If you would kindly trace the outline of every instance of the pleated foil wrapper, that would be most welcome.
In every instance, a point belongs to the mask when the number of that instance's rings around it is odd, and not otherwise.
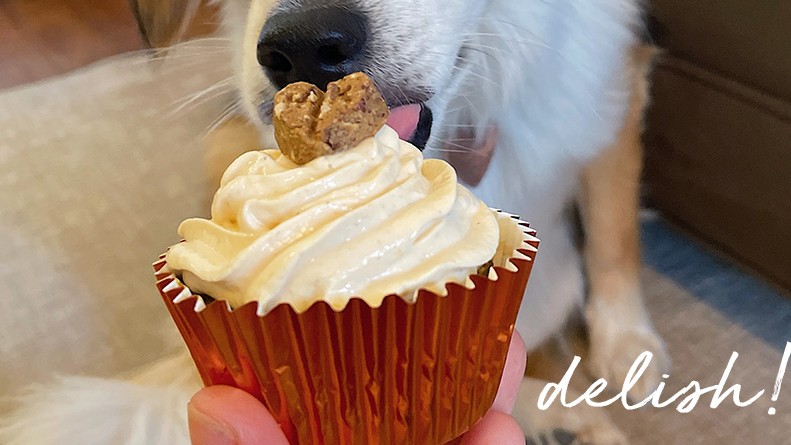
[[[387,296],[380,307],[374,308],[355,298],[340,312],[321,301],[299,314],[289,305],[280,305],[262,316],[256,315],[256,301],[232,310],[225,301],[205,302],[203,297],[192,293],[168,267],[164,255],[154,264],[156,284],[190,352],[205,385],[228,385],[243,389],[263,402],[276,418],[292,445],[342,444],[443,444],[455,441],[489,411],[498,390],[517,315],[539,243],[528,224],[500,211],[501,247],[488,276],[471,275],[472,288],[448,283],[445,297],[422,289],[413,304],[395,295]]]

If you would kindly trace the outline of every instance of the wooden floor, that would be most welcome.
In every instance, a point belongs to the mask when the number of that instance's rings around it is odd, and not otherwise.
[[[142,44],[127,0],[0,0],[0,89],[39,80],[84,66],[105,57],[141,48]]]

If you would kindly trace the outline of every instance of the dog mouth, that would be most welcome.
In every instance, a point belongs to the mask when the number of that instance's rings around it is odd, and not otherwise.
[[[447,150],[447,159],[456,169],[460,179],[469,185],[475,186],[480,183],[489,166],[498,137],[498,131],[496,126],[490,124],[482,137],[477,137],[471,128],[461,127],[451,135],[449,140],[438,141],[440,148]],[[430,137],[433,123],[433,114],[430,108],[423,103],[419,103],[392,108],[387,124],[396,131],[401,139],[410,142],[423,152]]]
[[[460,179],[469,185],[474,186],[479,184],[488,168],[496,144],[498,140],[498,132],[496,126],[490,124],[482,138],[476,137],[475,133],[466,126],[462,126],[445,140],[438,141],[439,147],[447,152],[447,159],[456,169]],[[400,139],[407,141],[424,152],[431,135],[433,124],[433,112],[424,102],[418,102],[410,104],[391,107],[387,125],[396,131]],[[272,103],[268,102],[261,105],[258,110],[263,121],[271,123],[272,115]]]
[[[424,150],[430,137],[433,121],[433,114],[430,108],[423,103],[399,106],[391,109],[387,124],[396,131],[401,139],[409,142],[422,151]]]

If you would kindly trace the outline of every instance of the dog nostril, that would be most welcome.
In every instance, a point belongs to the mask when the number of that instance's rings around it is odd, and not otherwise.
[[[331,66],[340,65],[350,59],[348,55],[343,51],[339,45],[325,45],[318,48],[317,55],[320,63]]]
[[[366,16],[360,12],[348,7],[342,7],[331,1],[333,5],[304,9],[297,11],[279,12],[269,17],[259,35],[258,48],[258,61],[271,81],[280,88],[297,81],[306,81],[322,87],[328,83],[356,71],[365,70],[366,46],[368,39],[368,22]]]
[[[282,53],[278,51],[259,51],[258,60],[261,65],[262,66],[276,73],[289,73],[293,68],[291,61]]]

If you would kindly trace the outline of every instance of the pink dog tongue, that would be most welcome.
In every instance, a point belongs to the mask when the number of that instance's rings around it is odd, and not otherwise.
[[[401,106],[391,110],[387,123],[387,125],[394,129],[398,134],[400,139],[405,140],[409,140],[416,132],[420,119],[421,106],[418,104],[413,104],[411,105]]]
[[[497,127],[491,126],[481,142],[477,143],[474,135],[464,129],[459,130],[452,140],[440,142],[447,147],[447,160],[456,168],[460,178],[469,185],[475,186],[481,181],[489,165],[498,137]],[[394,129],[402,140],[410,140],[416,132],[420,121],[421,107],[418,103],[399,107],[392,109],[388,118],[387,125]]]

